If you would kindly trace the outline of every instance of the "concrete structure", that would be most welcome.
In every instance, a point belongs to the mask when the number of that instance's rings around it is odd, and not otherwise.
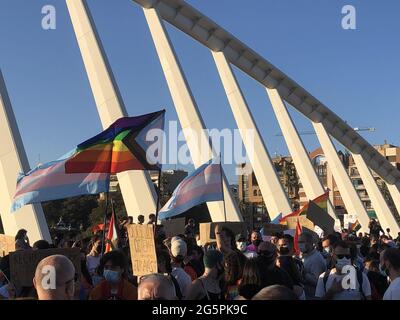
[[[374,208],[377,216],[381,225],[383,229],[390,228],[393,234],[397,234],[400,230],[399,224],[397,222],[386,202],[381,192],[378,187],[374,178],[370,170],[367,166],[364,160],[361,155],[353,154],[354,161],[358,169],[359,173],[371,200],[372,205]]]
[[[222,52],[212,52],[213,56],[234,117],[238,127],[252,167],[254,171],[266,206],[271,220],[280,214],[286,215],[292,212],[289,202],[280,182],[269,154],[242,93],[235,76],[232,71],[229,63]]]
[[[43,239],[51,242],[51,239],[47,225],[41,205],[39,204],[25,206],[14,213],[10,213],[12,199],[15,193],[16,185],[16,181],[19,173],[24,172],[28,172],[30,168],[11,104],[1,70],[0,71],[0,135],[1,139],[0,148],[0,209],[1,219],[5,234],[15,236],[17,230],[23,228],[27,230],[31,242]]]
[[[308,154],[300,137],[288,112],[284,102],[276,89],[270,89],[266,88],[267,92],[284,137],[301,181],[302,185],[309,200],[313,200],[326,192],[313,167]],[[337,216],[334,209],[332,206],[331,201],[328,201],[328,211],[335,219]]]
[[[151,8],[149,9],[143,9],[160,61],[178,116],[194,165],[196,169],[213,157],[213,150],[207,134],[205,130],[206,128],[184,74],[178,60],[164,25],[156,9]],[[242,221],[242,217],[233,197],[225,175],[223,175],[223,185],[226,210],[226,217],[228,221]],[[213,221],[224,221],[224,205],[222,201],[206,203]]]
[[[312,123],[317,134],[318,139],[320,143],[328,162],[329,167],[332,172],[348,213],[357,215],[362,228],[362,232],[368,232],[369,217],[366,210],[363,205],[340,159],[338,156],[337,151],[326,130],[323,123]]]
[[[89,9],[85,0],[66,0],[67,5],[78,43],[94,97],[99,115],[104,129],[116,120],[124,116],[128,115],[108,61],[103,48]],[[156,192],[147,171],[126,171],[117,175],[125,205],[128,215],[132,216],[136,219],[139,214],[147,215],[156,212]]]

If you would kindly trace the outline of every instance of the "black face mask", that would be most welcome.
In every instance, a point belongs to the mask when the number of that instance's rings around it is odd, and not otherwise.
[[[289,254],[289,250],[290,251],[288,247],[286,246],[282,246],[279,248],[279,252],[281,255],[285,255]]]
[[[252,241],[252,243],[253,245],[258,247],[258,246],[261,242],[261,240],[256,240]]]

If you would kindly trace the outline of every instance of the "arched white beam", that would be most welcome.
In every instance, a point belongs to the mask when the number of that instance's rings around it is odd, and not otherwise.
[[[355,163],[372,204],[377,216],[380,223],[383,229],[390,228],[392,233],[393,234],[397,234],[400,230],[399,225],[390,209],[379,188],[370,170],[366,164],[362,156],[360,155],[353,154],[353,156]]]
[[[266,88],[270,101],[286,142],[288,148],[291,155],[301,182],[303,186],[308,199],[311,200],[325,193],[326,191],[318,177],[312,164],[308,153],[299,135],[285,104],[279,93],[276,89],[270,89]],[[338,219],[330,201],[328,201],[328,211],[333,218]]]
[[[106,128],[116,120],[120,118],[128,115],[110,66],[99,37],[86,0],[66,0],[67,5],[77,40],[96,104],[103,128]],[[128,215],[136,217],[141,214],[146,215],[156,212],[156,192],[148,172],[144,171],[126,171],[117,175],[123,198]]]
[[[266,87],[278,90],[282,98],[304,115],[315,123],[323,123],[328,133],[353,153],[362,155],[368,166],[384,179],[389,184],[400,183],[400,171],[395,168],[370,144],[343,120],[301,86],[264,58],[202,13],[182,0],[132,0],[143,7],[148,8],[156,7],[162,18],[201,43],[213,51],[223,51],[230,62]]]
[[[196,168],[200,166],[211,158],[213,154],[204,123],[177,57],[162,20],[155,9],[143,9],[158,55],[179,119],[193,161]],[[224,190],[227,220],[230,221],[242,221],[242,217],[234,199],[225,175],[223,175],[223,184]],[[224,210],[222,202],[209,202],[207,204],[213,221],[224,221]]]
[[[388,189],[391,195],[393,201],[396,207],[398,213],[400,214],[400,183],[396,185],[393,185],[387,184]]]
[[[280,213],[284,215],[291,213],[291,207],[277,174],[267,149],[264,143],[243,95],[239,85],[229,63],[222,52],[212,52],[214,59],[234,117],[238,127],[252,167],[254,171],[262,195],[270,217],[273,221]]]
[[[353,185],[349,176],[345,169],[343,164],[338,155],[335,147],[329,135],[325,129],[323,123],[313,123],[314,128],[321,146],[327,159],[329,167],[332,173],[348,213],[352,214],[356,214],[360,223],[362,228],[362,232],[369,232],[368,226],[369,222],[368,213],[363,205],[359,196]]]
[[[16,188],[16,180],[20,172],[28,172],[30,167],[16,121],[1,70],[0,71],[0,135],[1,139],[0,148],[0,212],[5,234],[14,236],[19,229],[26,229],[31,242],[43,239],[51,242],[51,239],[45,217],[42,208],[40,204],[30,205],[25,206],[14,213],[10,213],[11,204]]]

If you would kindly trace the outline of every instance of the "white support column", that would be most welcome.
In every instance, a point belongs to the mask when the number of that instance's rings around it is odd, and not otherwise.
[[[291,155],[301,182],[304,188],[306,194],[310,201],[325,193],[326,191],[318,177],[312,164],[308,153],[299,135],[285,104],[277,90],[266,88],[267,93],[286,142],[288,148]],[[328,212],[336,219],[335,211],[330,200],[328,202]]]
[[[272,220],[281,213],[285,215],[292,212],[290,204],[276,172],[267,149],[263,141],[235,76],[223,52],[215,52],[211,51],[213,56],[224,88],[232,111],[253,169],[262,195],[270,217]]]
[[[399,185],[391,185],[387,183],[386,184],[391,195],[393,201],[396,207],[398,213],[400,214],[400,182]]]
[[[31,242],[43,239],[51,242],[51,238],[49,232],[44,214],[40,204],[30,205],[25,206],[14,213],[10,213],[11,204],[16,188],[16,183],[17,177],[20,172],[28,172],[30,166],[26,155],[8,94],[2,74],[0,69],[0,134],[1,138],[0,149],[0,212],[5,234],[14,236],[19,229],[26,229]]]
[[[192,159],[196,168],[200,166],[211,158],[212,154],[212,148],[205,130],[205,126],[199,111],[177,57],[163,22],[160,18],[156,9],[151,8],[149,9],[143,9],[164,73],[179,118]],[[241,221],[242,219],[240,212],[230,190],[225,174],[223,179],[227,218],[228,221]],[[224,212],[222,202],[211,202],[207,204],[213,221],[224,221]]]
[[[107,128],[112,123],[116,120],[127,115],[125,107],[117,85],[97,31],[89,9],[86,0],[66,0],[67,5],[78,43],[94,97],[103,128]],[[117,175],[125,205],[128,215],[136,217],[140,214],[146,215],[156,212],[156,192],[148,172],[144,171],[126,171]]]
[[[330,137],[322,123],[313,123],[313,125],[320,143],[328,162],[328,165],[333,175],[348,213],[353,214],[357,214],[357,216],[362,228],[362,232],[368,232],[369,217],[365,208],[362,203],[358,194],[353,185],[349,176],[344,167],[342,162],[339,157],[336,149]]]
[[[383,229],[390,228],[392,233],[393,234],[397,234],[400,230],[399,226],[395,219],[395,218],[385,200],[370,170],[361,155],[353,154],[353,158],[361,178],[369,196],[372,205],[375,211],[379,221]]]

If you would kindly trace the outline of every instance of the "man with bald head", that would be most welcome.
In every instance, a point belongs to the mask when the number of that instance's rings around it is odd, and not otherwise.
[[[70,259],[62,255],[53,255],[45,258],[40,261],[37,267],[33,281],[34,286],[37,292],[38,298],[40,300],[72,300],[74,296],[74,291],[75,269],[73,264]]]
[[[138,288],[138,300],[177,300],[176,292],[174,284],[171,279],[167,276],[162,274],[154,273],[141,277],[140,282]]]

